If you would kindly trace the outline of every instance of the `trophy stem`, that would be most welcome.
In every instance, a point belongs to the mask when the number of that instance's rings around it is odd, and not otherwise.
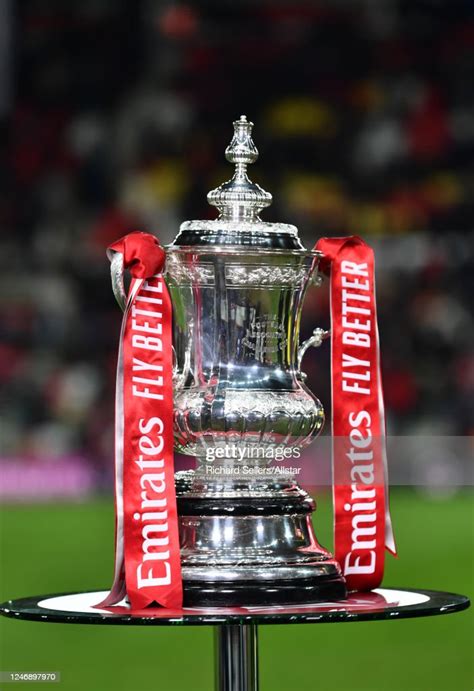
[[[258,691],[258,647],[257,624],[219,625],[215,626],[215,642],[216,670],[215,691]]]

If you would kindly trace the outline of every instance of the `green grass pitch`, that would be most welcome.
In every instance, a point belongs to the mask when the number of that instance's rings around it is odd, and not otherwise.
[[[262,691],[470,691],[473,687],[473,618],[472,609],[454,615],[397,621],[314,625],[270,626],[260,627],[260,671]],[[106,691],[208,691],[213,688],[213,647],[211,627],[155,628],[47,624],[0,619],[0,669],[6,671],[61,671],[62,679],[57,690]],[[107,588],[110,584],[113,564],[113,500],[99,499],[82,504],[4,506],[0,515],[1,546],[0,596],[2,600],[37,594]],[[431,498],[419,492],[394,489],[391,503],[400,558],[387,557],[385,586],[437,589],[473,595],[473,536],[474,528],[472,494],[467,491],[448,498]],[[316,532],[321,543],[331,546],[331,510],[328,498],[321,499],[315,517]]]

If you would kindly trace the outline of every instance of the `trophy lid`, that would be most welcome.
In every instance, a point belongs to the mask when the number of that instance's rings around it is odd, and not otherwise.
[[[252,139],[253,124],[243,114],[238,120],[234,121],[234,136],[225,151],[226,159],[235,165],[235,171],[232,178],[207,194],[208,202],[219,210],[219,217],[215,220],[195,220],[182,223],[178,234],[171,246],[246,245],[271,249],[304,249],[294,225],[279,223],[270,223],[262,221],[259,215],[261,211],[272,203],[272,195],[250,180],[247,173],[247,166],[258,159],[258,151]]]
[[[208,193],[207,198],[208,202],[219,210],[219,220],[232,220],[236,221],[243,220],[256,222],[260,221],[259,214],[261,210],[272,203],[272,195],[264,190],[257,184],[252,182],[247,175],[247,166],[255,162],[258,157],[258,151],[251,137],[253,123],[248,121],[244,114],[234,124],[234,135],[232,141],[225,151],[225,156],[228,161],[235,164],[235,172],[231,180],[222,184]]]

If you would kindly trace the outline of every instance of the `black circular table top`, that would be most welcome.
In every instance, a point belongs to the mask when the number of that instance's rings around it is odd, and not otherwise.
[[[214,608],[189,608],[176,610],[157,608],[131,611],[125,603],[104,609],[94,607],[106,597],[107,591],[100,591],[36,596],[8,601],[0,605],[0,613],[8,617],[47,622],[118,625],[202,625],[245,624],[291,624],[386,620],[446,614],[452,613],[468,608],[470,604],[469,598],[456,594],[427,590],[393,589],[381,588],[370,592],[350,594],[346,600],[293,606]]]

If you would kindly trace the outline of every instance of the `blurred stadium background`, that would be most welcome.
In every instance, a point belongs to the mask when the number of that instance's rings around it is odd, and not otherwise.
[[[121,318],[110,291],[105,246],[133,228],[155,232],[164,244],[173,238],[182,219],[214,217],[205,193],[231,175],[223,155],[235,118],[244,113],[255,123],[254,137],[261,156],[251,176],[275,196],[265,220],[296,223],[309,247],[322,235],[360,234],[376,248],[379,321],[389,434],[409,438],[463,438],[466,450],[474,428],[474,370],[472,309],[474,249],[474,3],[470,0],[316,0],[170,2],[155,0],[21,0],[0,0],[0,103],[1,171],[0,373],[2,414],[0,458],[1,538],[0,598],[108,586],[112,568],[113,510],[111,501],[115,359]],[[262,630],[262,687],[280,689],[463,691],[472,688],[472,619],[469,612],[452,617],[406,622],[295,628],[272,627]],[[1,621],[0,666],[3,670],[61,671],[65,689],[208,689],[211,685],[210,630],[146,630],[51,626]],[[429,464],[416,488],[396,488],[391,497],[401,558],[389,561],[386,584],[473,592],[473,495],[465,480],[473,462],[465,455],[453,471],[449,455],[436,459],[436,472],[450,487],[433,492]],[[304,362],[310,385],[329,409],[328,348]],[[327,289],[308,294],[302,337],[329,320]],[[330,502],[323,497],[316,519],[321,540],[330,546]]]

